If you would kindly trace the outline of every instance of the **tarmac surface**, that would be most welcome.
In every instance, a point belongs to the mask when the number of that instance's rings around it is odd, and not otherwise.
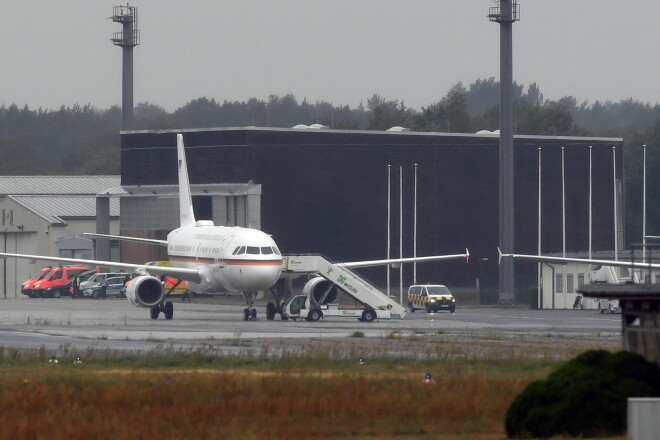
[[[111,350],[123,352],[146,352],[166,346],[170,349],[191,350],[212,346],[223,354],[244,353],[246,349],[255,350],[263,344],[286,340],[290,344],[306,344],[313,340],[344,340],[359,332],[364,342],[393,335],[446,335],[451,334],[506,335],[510,338],[524,337],[538,337],[585,338],[602,337],[620,341],[621,315],[601,314],[593,310],[534,310],[518,307],[488,307],[458,308],[454,314],[447,312],[428,313],[421,311],[407,314],[404,319],[378,320],[371,323],[363,323],[354,318],[329,317],[316,322],[281,320],[279,314],[273,322],[265,320],[265,307],[257,306],[258,319],[246,322],[242,318],[243,307],[237,299],[203,299],[189,303],[174,302],[174,319],[149,319],[149,310],[132,306],[124,299],[89,300],[64,298],[54,299],[0,299],[0,349],[37,350],[41,348],[52,352],[92,350]]]

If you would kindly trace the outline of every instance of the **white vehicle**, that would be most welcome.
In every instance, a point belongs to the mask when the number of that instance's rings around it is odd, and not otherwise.
[[[456,306],[456,301],[449,289],[443,285],[411,285],[408,291],[408,306],[411,312],[415,312],[416,308],[425,309],[428,313],[435,312],[442,310],[447,310],[454,314]]]
[[[611,314],[617,313],[621,312],[620,303],[619,305],[619,300],[602,299],[598,300],[600,313],[603,314],[607,312]]]
[[[340,309],[338,304],[321,304],[313,303],[308,295],[295,295],[289,299],[284,306],[284,317],[295,320],[302,319],[312,322],[328,316],[356,318],[361,322],[371,322],[378,318],[381,319],[387,319],[391,318],[391,314],[389,310],[379,310],[367,308],[363,309]]]

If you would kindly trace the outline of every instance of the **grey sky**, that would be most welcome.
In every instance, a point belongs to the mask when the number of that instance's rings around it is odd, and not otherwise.
[[[148,101],[172,110],[202,95],[217,100],[243,100],[293,93],[299,101],[324,100],[353,107],[376,92],[386,99],[402,99],[407,105],[418,109],[441,99],[452,85],[461,80],[466,86],[478,78],[499,77],[499,26],[485,18],[493,0],[192,0],[137,0],[142,44],[135,48],[135,103]],[[656,0],[519,0],[522,20],[514,25],[514,80],[526,85],[537,81],[546,98],[556,99],[569,94],[581,101],[634,99],[660,104],[660,2]],[[0,105],[18,104],[55,109],[61,105],[88,104],[101,108],[121,103],[121,50],[108,40],[121,26],[107,19],[119,1],[93,0],[23,0],[2,3],[3,24],[0,28]]]

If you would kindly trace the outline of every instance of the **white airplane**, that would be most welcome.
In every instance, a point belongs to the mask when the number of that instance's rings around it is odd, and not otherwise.
[[[199,293],[241,293],[245,299],[244,320],[256,317],[256,311],[253,307],[257,292],[271,289],[281,277],[283,266],[283,258],[275,242],[271,236],[259,230],[249,228],[216,226],[209,220],[196,220],[194,215],[182,134],[177,134],[180,227],[170,232],[165,240],[87,233],[85,235],[115,239],[134,241],[166,246],[171,267],[134,264],[118,262],[7,253],[0,253],[0,258],[18,258],[90,266],[112,267],[134,271],[139,274],[128,286],[126,296],[134,306],[150,308],[151,319],[156,319],[162,311],[167,319],[173,318],[173,303],[166,300],[168,295],[159,276],[165,276],[186,282],[189,289]],[[363,267],[387,264],[398,264],[419,261],[432,261],[469,257],[468,253],[464,254],[344,263],[348,267]]]

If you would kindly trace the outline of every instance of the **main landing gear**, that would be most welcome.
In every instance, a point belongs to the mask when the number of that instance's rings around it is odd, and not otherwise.
[[[150,316],[152,320],[158,319],[161,312],[162,312],[167,320],[172,320],[174,311],[173,303],[169,301],[164,301],[157,305],[150,308]],[[166,291],[164,296],[166,299],[183,280],[176,280],[176,283]]]
[[[269,302],[266,306],[266,320],[274,320],[277,314],[280,314],[282,320],[285,321],[289,318],[283,313],[285,286],[285,280],[280,279],[270,290],[276,302]],[[257,314],[256,309],[254,309],[254,302],[258,292],[242,292],[247,306],[243,311],[243,318],[245,321],[257,319]]]
[[[173,317],[174,310],[172,302],[167,301],[161,303],[158,305],[150,308],[150,315],[151,319],[158,319],[161,312],[162,312],[167,320],[171,320]]]
[[[284,300],[284,295],[286,290],[285,283],[291,284],[291,280],[284,279],[280,279],[274,286],[269,289],[272,294],[274,298],[275,302],[269,302],[266,307],[266,320],[274,320],[277,314],[279,313],[283,322],[289,319],[283,312]],[[290,286],[289,289],[290,292]]]

